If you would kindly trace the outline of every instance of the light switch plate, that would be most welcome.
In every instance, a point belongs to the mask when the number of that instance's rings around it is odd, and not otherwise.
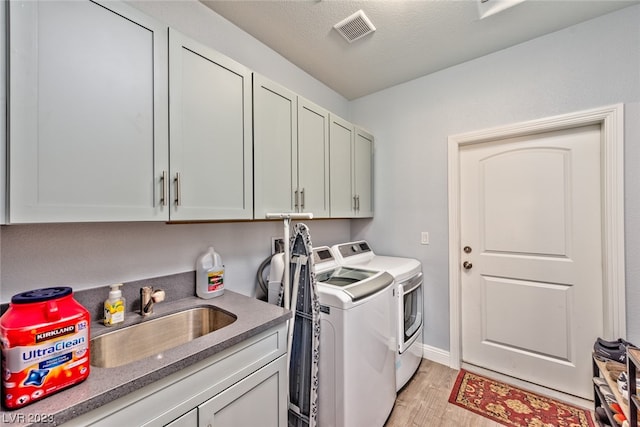
[[[429,233],[425,231],[426,232],[421,232],[421,244],[424,245],[428,245],[429,243]]]

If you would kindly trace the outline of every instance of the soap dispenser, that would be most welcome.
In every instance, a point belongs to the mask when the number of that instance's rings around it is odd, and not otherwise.
[[[125,310],[126,306],[125,299],[122,295],[122,292],[120,288],[123,284],[113,284],[109,293],[109,298],[104,303],[104,326],[111,326],[124,322],[125,318]]]

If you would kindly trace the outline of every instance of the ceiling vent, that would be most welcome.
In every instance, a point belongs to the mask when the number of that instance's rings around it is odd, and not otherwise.
[[[350,43],[361,38],[370,33],[374,32],[376,29],[362,10],[359,10],[350,16],[335,25],[334,28]]]
[[[496,14],[521,3],[526,0],[479,0],[478,7],[480,19],[483,19]]]

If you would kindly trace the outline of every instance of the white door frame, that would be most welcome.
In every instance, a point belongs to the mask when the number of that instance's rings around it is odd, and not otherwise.
[[[468,145],[492,141],[596,124],[601,124],[602,204],[603,293],[604,338],[626,338],[624,230],[623,142],[624,138],[623,103],[605,107],[466,133],[450,136],[448,141],[449,256],[450,318],[450,366],[455,369],[460,369],[462,361],[461,324],[461,290],[460,267],[461,263],[460,248],[460,149]]]

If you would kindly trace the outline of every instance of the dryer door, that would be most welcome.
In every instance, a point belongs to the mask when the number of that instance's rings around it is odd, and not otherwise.
[[[399,353],[403,353],[417,338],[423,322],[423,296],[422,292],[423,280],[423,275],[420,273],[408,280],[399,284],[399,339],[398,343],[399,347]]]

